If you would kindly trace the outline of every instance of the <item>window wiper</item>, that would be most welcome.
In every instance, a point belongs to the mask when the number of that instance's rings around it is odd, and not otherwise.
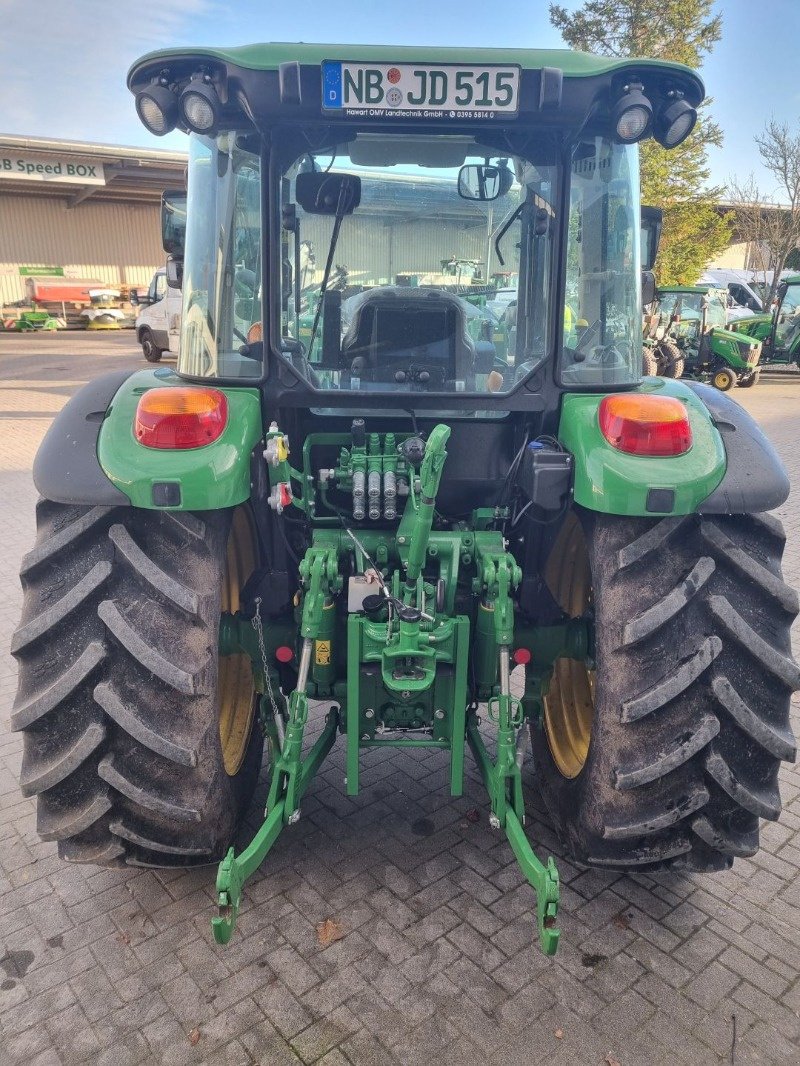
[[[514,222],[520,217],[524,204],[519,205],[497,232],[494,242],[495,253],[501,266],[505,266],[505,260],[502,255],[499,247],[500,243]]]
[[[308,350],[308,355],[312,353],[323,305],[325,293],[328,285],[341,226],[350,193],[351,181],[343,180],[340,185],[330,245],[320,288],[320,294],[315,313]]]

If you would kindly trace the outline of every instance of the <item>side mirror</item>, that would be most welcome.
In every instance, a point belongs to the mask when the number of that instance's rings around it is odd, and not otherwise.
[[[785,296],[788,289],[788,283],[785,281],[781,281],[778,286],[776,292],[777,297],[780,302],[782,302]]]
[[[140,306],[140,301],[137,289],[131,289],[129,295],[129,303],[133,306]]]
[[[652,271],[654,267],[659,245],[663,221],[663,213],[661,209],[649,206],[641,206],[641,270]]]
[[[650,270],[643,270],[641,277],[641,289],[642,303],[644,308],[655,301],[657,295],[655,277],[654,273]]]
[[[166,191],[162,194],[161,215],[162,243],[165,253],[169,256],[184,256],[187,212],[187,194],[182,191]]]
[[[361,179],[356,175],[315,172],[298,173],[295,185],[295,198],[306,213],[333,216],[340,210],[342,214],[351,214],[360,203],[361,197]]]
[[[513,183],[514,176],[512,170],[506,165],[478,164],[468,164],[461,167],[458,176],[458,194],[463,199],[483,202],[492,201],[508,193]]]
[[[183,281],[183,262],[182,258],[171,255],[167,258],[166,265],[166,273],[167,287],[175,289],[181,289]]]

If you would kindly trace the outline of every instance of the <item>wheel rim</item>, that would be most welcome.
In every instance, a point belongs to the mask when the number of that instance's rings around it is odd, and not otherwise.
[[[248,747],[257,702],[250,659],[245,653],[219,657],[218,679],[220,740],[225,770],[229,776],[234,776],[240,769]],[[257,561],[257,542],[251,514],[244,506],[235,510],[227,543],[221,602],[221,612],[234,614],[239,610],[241,589],[255,569]]]
[[[572,779],[580,773],[587,760],[594,712],[595,672],[586,661],[562,658],[555,661],[548,691],[543,700],[545,733],[552,757],[562,776]],[[574,513],[570,513],[564,523],[549,558],[545,571],[545,581],[552,595],[566,615],[573,618],[585,615],[592,605],[591,576],[587,545],[581,524]]]
[[[715,375],[714,382],[715,387],[722,389],[726,388],[730,383],[730,375],[725,371],[720,371]]]

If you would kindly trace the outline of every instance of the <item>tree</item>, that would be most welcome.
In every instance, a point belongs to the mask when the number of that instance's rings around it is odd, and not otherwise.
[[[664,224],[656,266],[657,277],[662,284],[693,283],[713,257],[729,244],[731,230],[730,219],[715,208],[723,189],[708,186],[709,172],[706,149],[709,144],[721,145],[722,132],[703,107],[692,134],[679,147],[667,151],[651,139],[641,144],[642,202],[663,208]],[[639,56],[679,61],[696,69],[722,35],[722,16],[712,14],[713,0],[588,0],[573,13],[557,3],[550,6],[550,20],[571,47],[617,57]]]
[[[735,210],[736,228],[739,237],[750,245],[755,269],[760,272],[772,272],[772,279],[768,292],[766,306],[770,306],[777,289],[782,269],[795,269],[798,258],[797,250],[800,245],[800,132],[792,133],[787,124],[772,119],[755,139],[763,166],[776,178],[777,188],[773,194],[765,194],[759,189],[752,174],[744,181],[733,180],[729,186],[729,198]]]

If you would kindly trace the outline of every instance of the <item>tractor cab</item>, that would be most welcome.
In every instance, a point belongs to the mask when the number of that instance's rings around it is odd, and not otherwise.
[[[762,314],[740,319],[731,327],[737,331],[763,343],[762,364],[794,364],[800,366],[800,274],[784,279],[778,287],[777,302],[771,315]]]

